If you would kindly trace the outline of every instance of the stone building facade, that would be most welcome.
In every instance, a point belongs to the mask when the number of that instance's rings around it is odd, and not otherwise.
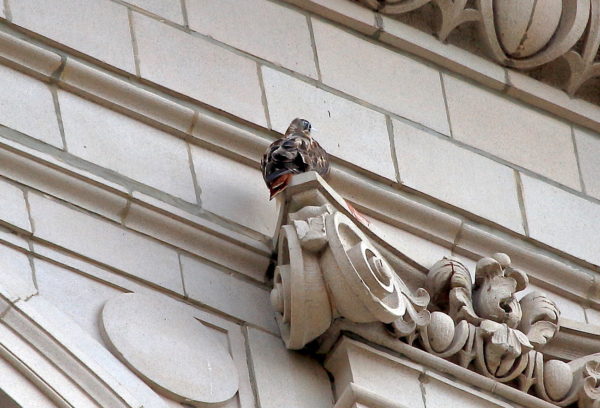
[[[383,408],[600,406],[600,169],[599,0],[504,1],[492,0],[2,0],[0,8],[0,407],[74,407]],[[313,173],[296,176],[286,192],[270,202],[259,168],[261,155],[296,116],[312,121],[315,139],[331,154],[332,169],[325,181]],[[364,214],[365,220],[354,219],[348,203]]]

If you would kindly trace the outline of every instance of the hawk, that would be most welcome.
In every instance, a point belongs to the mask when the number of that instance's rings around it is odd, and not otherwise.
[[[261,166],[263,177],[269,189],[271,199],[285,189],[289,183],[293,174],[315,171],[322,176],[326,176],[329,170],[329,160],[326,151],[311,136],[311,123],[304,119],[296,118],[290,124],[283,138],[277,140],[268,147],[261,161]]]

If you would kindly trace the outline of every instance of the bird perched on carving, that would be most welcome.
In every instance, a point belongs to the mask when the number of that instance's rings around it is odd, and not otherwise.
[[[329,161],[327,153],[311,136],[311,123],[304,119],[296,118],[290,124],[283,138],[277,140],[268,147],[261,161],[261,166],[263,177],[269,189],[271,199],[285,189],[290,182],[293,175],[310,171],[315,171],[322,176],[326,176],[329,170]]]

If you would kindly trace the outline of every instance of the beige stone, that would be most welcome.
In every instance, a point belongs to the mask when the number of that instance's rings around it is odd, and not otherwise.
[[[325,23],[315,20],[313,24],[321,74],[324,83],[360,99],[433,129],[444,134],[450,134],[439,72],[431,67],[369,41],[365,40]]]
[[[41,296],[71,318],[87,333],[98,341],[102,341],[99,325],[99,318],[102,308],[106,301],[122,293],[122,291],[76,272],[68,270],[51,263],[37,259],[34,262],[38,288]]]
[[[597,265],[600,264],[600,242],[597,238],[600,230],[600,206],[596,203],[575,195],[539,180],[526,175],[522,175],[524,203],[529,231],[531,237],[560,250]]]
[[[248,344],[256,382],[258,402],[262,408],[330,408],[333,404],[329,380],[324,369],[311,357],[286,350],[282,342],[279,338],[249,327],[248,332]]]
[[[29,194],[29,201],[33,221],[35,225],[35,235],[40,239],[51,242],[99,262],[121,270],[126,273],[176,292],[182,293],[182,285],[177,255],[175,251],[148,238],[96,217],[68,207],[55,201],[37,194]]]
[[[222,403],[232,398],[238,389],[238,378],[236,368],[226,348],[219,344],[208,328],[195,319],[194,315],[173,301],[160,297],[130,293],[118,296],[108,301],[102,309],[102,320],[103,334],[112,351],[135,372],[161,393],[181,402],[196,404],[213,404]]]
[[[127,2],[140,8],[179,24],[184,24],[182,9],[182,4],[180,0],[127,0]]]
[[[556,293],[552,293],[530,284],[527,289],[518,294],[520,299],[528,293],[536,291],[546,293],[558,307],[561,313],[561,318],[565,318],[585,323],[586,321],[584,309],[580,302],[574,301]]]
[[[67,146],[70,153],[135,180],[190,202],[196,202],[196,197],[189,165],[186,143],[180,139],[69,93],[60,91],[59,96]]]
[[[295,117],[303,117],[311,122],[315,129],[311,134],[329,153],[355,165],[393,180],[395,180],[395,175],[385,117],[381,114],[350,101],[319,89],[311,85],[269,68],[263,67],[263,77],[273,130],[283,133]]]
[[[575,139],[581,172],[582,180],[587,194],[600,200],[600,134],[579,128],[574,128]]]
[[[2,91],[0,95],[0,124],[18,131],[56,147],[62,148],[62,142],[53,100],[49,86],[37,80],[4,66],[0,64],[0,87]]]
[[[283,0],[289,3],[294,4],[321,16],[349,27],[368,35],[374,34],[378,28],[375,19],[375,14],[366,8],[362,7],[358,4],[344,0]]]
[[[24,253],[0,244],[0,286],[7,289],[8,291],[21,299],[26,299],[38,292],[33,280],[33,275],[28,256]]]
[[[577,167],[570,128],[568,124],[508,98],[489,91],[452,76],[443,74],[453,135],[456,139],[573,188],[580,189]]]
[[[404,184],[453,205],[500,224],[517,232],[523,232],[523,228],[517,195],[515,176],[513,170],[492,160],[455,145],[451,142],[432,135],[399,121],[393,121],[396,151],[401,179]]]
[[[110,1],[95,1],[90,3],[77,0],[49,0],[41,2],[34,0],[20,0],[10,2],[12,22],[34,32],[121,69],[130,72],[135,72],[132,43],[126,7]]]
[[[133,24],[138,46],[140,63],[140,72],[142,77],[178,92],[262,126],[267,126],[262,102],[256,63],[206,40],[189,34],[137,13],[133,13]]]
[[[61,64],[61,56],[44,48],[5,32],[0,33],[0,54],[4,59],[12,62],[25,71],[31,72],[35,75],[40,75],[48,78]]]
[[[278,209],[277,200],[269,200],[268,189],[265,184],[259,170],[205,149],[192,146],[192,158],[197,181],[200,187],[202,208],[206,210],[245,226],[268,236],[273,236],[278,218]]]
[[[217,269],[207,263],[203,263],[190,257],[181,255],[181,262],[185,289],[189,298],[242,320],[266,329],[273,332],[277,332],[277,327],[269,299],[269,292],[264,288],[241,279],[228,272]]]
[[[5,359],[0,359],[0,383],[3,387],[3,391],[0,395],[0,406],[7,408],[19,408],[25,406],[35,406],[52,408],[59,407],[32,382],[24,375],[20,372]]]
[[[12,225],[20,229],[31,232],[31,228],[29,216],[23,191],[15,186],[1,179],[0,180],[0,219],[4,222]]]
[[[488,396],[482,393],[477,392],[471,389],[463,390],[455,386],[430,377],[427,377],[423,382],[423,390],[425,403],[427,407],[446,407],[477,408],[496,408],[500,407],[509,408],[512,406],[497,399]]]
[[[186,2],[190,28],[198,32],[209,36],[227,44],[273,63],[313,78],[317,77],[315,63],[307,19],[305,15],[297,12],[290,8],[265,0],[246,0],[242,2],[235,0],[190,0]]]

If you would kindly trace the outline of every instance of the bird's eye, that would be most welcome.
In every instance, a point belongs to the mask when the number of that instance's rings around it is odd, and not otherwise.
[[[303,120],[302,122],[302,126],[303,130],[308,131],[312,130],[311,129],[311,125],[309,121]]]

